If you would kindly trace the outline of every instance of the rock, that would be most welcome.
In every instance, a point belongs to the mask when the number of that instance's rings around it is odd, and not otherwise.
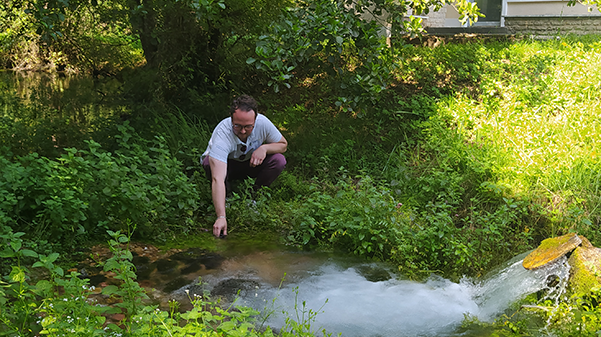
[[[199,262],[204,265],[207,270],[215,269],[219,268],[219,267],[225,259],[221,255],[213,253],[206,253],[208,254],[204,254],[199,258],[198,262]]]
[[[178,262],[176,260],[172,260],[168,258],[164,258],[166,259],[162,259],[155,261],[155,265],[158,272],[162,274],[169,274],[167,275],[175,274],[178,266]]]
[[[581,246],[575,249],[567,263],[571,266],[570,277],[568,283],[568,289],[571,294],[586,294],[592,289],[601,286],[601,273],[601,249],[594,247],[587,239],[583,237]]]
[[[211,292],[211,296],[217,296],[225,298],[229,301],[233,301],[239,293],[243,297],[250,291],[260,288],[260,284],[253,280],[234,278],[224,280],[219,283],[215,286]]]
[[[163,289],[164,292],[169,293],[174,291],[185,286],[189,283],[189,281],[182,277],[178,277],[167,283]]]
[[[182,269],[180,273],[183,275],[185,275],[196,272],[202,269],[202,265],[198,262],[192,262],[187,266],[183,268]]]
[[[385,269],[378,266],[372,265],[363,265],[356,268],[357,272],[361,275],[367,280],[371,282],[378,282],[390,280],[392,277],[389,271]]]
[[[576,233],[572,233],[562,236],[543,240],[537,249],[524,258],[522,265],[526,270],[535,269],[555,260],[573,250],[581,244],[582,240]],[[592,247],[591,242],[587,243]]]

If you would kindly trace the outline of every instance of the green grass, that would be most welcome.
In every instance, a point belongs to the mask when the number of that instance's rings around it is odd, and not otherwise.
[[[488,164],[495,179],[490,181],[512,195],[530,199],[539,205],[545,216],[560,224],[560,228],[552,231],[551,235],[556,235],[567,230],[580,230],[599,238],[587,226],[594,222],[598,227],[599,219],[599,154],[601,150],[599,87],[601,82],[601,42],[586,43],[563,40],[544,42],[522,42],[510,45],[505,53],[507,58],[489,60],[490,68],[498,72],[483,77],[482,95],[474,99],[465,95],[444,99],[439,104],[440,115],[455,126],[456,132],[460,134],[467,144],[485,148],[477,152],[477,160]],[[500,69],[495,65],[500,63],[507,65]]]
[[[599,123],[600,43],[598,37],[566,38],[552,41],[512,40],[488,41],[476,40],[434,48],[404,46],[398,49],[399,74],[387,94],[388,101],[367,111],[348,113],[327,104],[315,104],[316,83],[309,88],[299,87],[289,101],[279,95],[271,113],[290,139],[289,169],[297,179],[311,182],[317,192],[296,191],[289,179],[277,185],[291,194],[282,203],[292,209],[302,209],[306,218],[316,220],[312,228],[296,211],[283,211],[279,217],[290,229],[295,241],[321,247],[329,245],[362,255],[390,259],[406,270],[440,270],[448,274],[478,274],[510,257],[534,247],[545,238],[576,231],[600,245],[599,227]],[[409,227],[389,218],[387,209],[370,223],[356,222],[367,232],[346,241],[328,236],[353,222],[352,216],[346,225],[333,220],[355,210],[355,200],[326,197],[349,193],[340,183],[351,176],[357,196],[366,193],[368,198],[379,200],[390,191],[391,204],[399,203],[417,220]],[[374,238],[374,247],[393,245],[385,251],[367,252],[364,248],[365,237]],[[418,253],[405,247],[416,227],[421,238],[412,242]],[[376,189],[360,183],[366,177],[377,180]],[[374,222],[385,221],[384,233],[371,227]],[[420,249],[441,251],[434,260]],[[453,230],[434,231],[430,228],[448,228]],[[387,238],[378,242],[379,234]],[[443,241],[436,237],[444,233]]]
[[[474,39],[433,48],[396,45],[388,59],[398,63],[396,81],[374,101],[376,105],[349,112],[337,106],[330,96],[332,79],[322,80],[325,75],[308,79],[289,91],[276,94],[266,92],[257,97],[267,115],[281,128],[289,143],[287,171],[259,201],[262,208],[257,216],[236,216],[232,230],[251,231],[255,228],[273,228],[292,244],[344,250],[366,256],[387,259],[413,270],[439,270],[451,274],[479,274],[505,259],[535,246],[546,237],[577,231],[599,246],[601,237],[597,230],[601,218],[599,192],[599,94],[601,74],[601,44],[596,36],[548,41]],[[75,98],[66,100],[64,92],[57,97],[69,103],[68,110],[45,109],[10,99],[8,90],[4,101],[4,116],[20,129],[11,130],[8,123],[1,133],[15,156],[37,151],[42,155],[55,156],[62,150],[47,140],[55,128],[45,128],[35,117],[39,111],[56,123],[66,121],[57,137],[79,134],[80,141],[90,137],[112,149],[116,146],[112,124],[119,123],[118,115],[130,116],[137,132],[134,137],[153,138],[161,133],[172,155],[180,161],[187,177],[197,186],[199,209],[187,222],[190,229],[199,226],[210,228],[212,212],[209,187],[198,161],[219,114],[221,103],[200,95],[195,108],[188,111],[183,108],[150,103],[114,112],[94,129],[87,124],[92,118],[76,119],[88,105],[78,107]],[[343,233],[346,225],[336,217],[350,215],[348,221],[364,229],[354,230],[359,236],[343,240],[331,237],[332,233]],[[360,210],[353,193],[377,206],[379,214],[372,209],[363,212],[369,221],[359,220]],[[333,223],[330,227],[320,225],[317,230],[298,220],[304,218]],[[249,196],[242,194],[232,205],[241,215],[248,211],[243,204]],[[420,235],[415,252],[409,243],[414,232]],[[424,254],[419,248],[441,251],[442,256]],[[399,202],[406,213],[401,217],[393,217]],[[41,88],[43,101],[52,101],[52,95]],[[68,146],[82,148],[77,139],[69,139]],[[26,112],[27,119],[15,119],[19,111]],[[414,217],[411,222],[399,221],[406,216]],[[374,238],[365,248],[364,237]],[[332,204],[348,212],[342,213],[332,208]],[[207,112],[204,121],[199,111]]]

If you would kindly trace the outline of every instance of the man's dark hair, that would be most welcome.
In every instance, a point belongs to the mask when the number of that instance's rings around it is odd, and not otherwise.
[[[242,95],[235,98],[230,108],[230,116],[232,116],[234,112],[238,109],[242,110],[243,111],[249,111],[253,110],[255,113],[255,118],[257,117],[258,109],[258,104],[254,98],[248,95]]]

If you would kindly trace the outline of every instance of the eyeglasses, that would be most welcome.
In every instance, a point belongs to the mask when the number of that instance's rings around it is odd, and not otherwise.
[[[250,131],[254,128],[254,124],[245,125],[233,124],[233,128],[238,131],[242,129],[243,127],[246,131]]]

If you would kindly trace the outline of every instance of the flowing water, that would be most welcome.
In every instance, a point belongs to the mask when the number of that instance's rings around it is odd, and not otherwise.
[[[457,283],[434,275],[424,282],[417,282],[405,279],[388,265],[317,254],[262,251],[226,257],[220,267],[202,274],[203,289],[231,301],[235,299],[235,305],[251,306],[262,312],[266,324],[277,329],[283,326],[286,316],[301,322],[311,319],[314,332],[323,329],[334,335],[340,333],[344,336],[459,336],[458,329],[466,314],[476,317],[481,321],[492,321],[513,303],[529,294],[540,292],[552,297],[561,296],[570,270],[565,258],[533,271],[524,270],[521,263],[524,256],[519,256],[484,278],[475,280],[466,278]],[[182,295],[186,289],[193,293],[195,285],[187,285],[172,293]]]

